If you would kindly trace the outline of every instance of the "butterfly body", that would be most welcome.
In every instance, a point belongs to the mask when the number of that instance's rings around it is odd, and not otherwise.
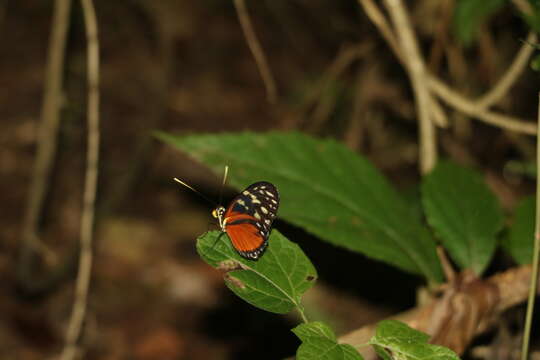
[[[212,213],[214,217],[218,219],[219,225],[222,231],[227,233],[235,249],[242,257],[252,260],[257,260],[262,256],[268,245],[268,238],[270,234],[273,221],[276,216],[279,204],[279,194],[276,187],[270,183],[262,181],[263,182],[257,182],[249,186],[231,201],[230,205],[226,208],[222,206],[217,207]]]

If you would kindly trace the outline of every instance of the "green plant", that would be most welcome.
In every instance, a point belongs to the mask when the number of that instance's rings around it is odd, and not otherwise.
[[[482,25],[505,6],[509,5],[509,1],[503,0],[458,0],[453,15],[453,33],[456,39],[464,45],[469,46],[474,42],[479,28]],[[523,7],[516,7],[520,10],[514,10],[529,26],[533,31],[540,32],[540,3],[536,0],[528,0]]]
[[[278,215],[283,219],[303,228],[326,241],[422,276],[433,288],[443,280],[441,266],[437,257],[435,235],[461,270],[470,269],[479,277],[490,262],[496,247],[497,237],[503,225],[503,213],[495,197],[476,172],[443,161],[422,182],[422,206],[433,233],[412,210],[402,197],[369,162],[333,140],[321,140],[297,133],[280,133],[256,134],[247,132],[238,134],[202,135],[178,137],[162,133],[157,134],[158,138],[189,154],[219,173],[225,164],[230,166],[230,183],[238,188],[259,180],[271,181],[280,189],[282,201]],[[200,256],[212,266],[226,271],[225,282],[232,291],[249,303],[264,310],[283,314],[297,308],[304,322],[293,330],[303,343],[297,353],[298,359],[357,359],[362,358],[352,346],[338,343],[334,334],[326,324],[307,320],[301,301],[302,294],[315,284],[317,276],[315,268],[299,247],[274,229],[267,252],[257,263],[241,258],[227,241],[220,241],[213,247],[219,231],[209,232],[198,238],[197,247]],[[458,359],[457,355],[446,348],[427,344],[428,336],[396,321],[384,321],[379,324],[375,335],[367,345],[373,345],[382,359]],[[517,221],[503,245],[511,254],[524,253],[529,244],[523,241],[531,224]],[[527,261],[518,255],[518,262]]]

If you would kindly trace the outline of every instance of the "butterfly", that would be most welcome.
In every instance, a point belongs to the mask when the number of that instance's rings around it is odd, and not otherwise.
[[[279,193],[277,189],[272,183],[261,181],[250,185],[232,200],[228,207],[218,206],[213,210],[212,214],[214,218],[218,219],[220,229],[229,236],[233,247],[239,255],[247,259],[256,261],[262,256],[268,245],[268,239],[272,228],[272,224],[276,216],[279,205]],[[176,178],[174,180],[185,186],[198,194],[209,202],[212,202],[198,191],[189,185]],[[223,182],[224,185],[228,169],[226,166]]]
[[[272,224],[276,216],[279,205],[279,194],[277,188],[269,182],[262,181],[254,183],[249,186],[232,200],[228,207],[218,206],[211,214],[218,219],[219,225],[222,231],[228,235],[234,248],[240,256],[250,260],[257,260],[262,256],[268,245],[268,239],[272,228]]]

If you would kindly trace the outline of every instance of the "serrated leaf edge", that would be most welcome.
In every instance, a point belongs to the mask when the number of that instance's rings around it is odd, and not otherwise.
[[[236,259],[230,256],[229,254],[222,251],[218,248],[215,248],[211,250],[217,252],[222,255],[227,259],[221,261],[230,260],[241,264],[242,270],[234,270],[237,271],[251,271],[253,272],[268,282],[277,289],[293,304],[298,307],[300,305],[297,299],[292,298],[289,294],[280,287],[269,278],[262,273],[256,270],[241,260]],[[284,274],[289,275],[284,269],[275,254],[268,252],[265,256],[272,254],[276,263],[278,263],[280,267]],[[290,277],[286,276],[288,281],[291,286],[291,289],[295,290],[296,288],[292,285]],[[272,297],[276,297],[275,295],[265,294],[262,290],[251,288],[264,294]],[[203,237],[210,232],[208,232],[199,237]],[[296,264],[296,258],[295,261]]]

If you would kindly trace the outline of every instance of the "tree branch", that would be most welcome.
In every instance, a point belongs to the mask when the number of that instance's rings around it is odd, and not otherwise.
[[[253,28],[244,0],[234,0],[235,8],[245,37],[248,45],[254,57],[260,73],[266,88],[268,101],[272,104],[276,103],[277,99],[277,91],[275,81],[267,61],[263,50]]]
[[[407,13],[401,0],[384,0],[385,4],[399,39],[403,55],[405,60],[405,64],[415,95],[416,112],[419,118],[420,170],[422,174],[426,174],[434,167],[437,157],[436,137],[435,130],[431,116],[433,112],[431,108],[430,94],[426,79],[426,73],[424,63],[418,47],[414,33],[409,21]]]
[[[38,237],[39,220],[50,178],[51,170],[55,156],[58,129],[60,121],[60,111],[62,100],[62,91],[66,38],[69,25],[69,18],[71,6],[71,0],[56,0],[52,22],[52,29],[49,41],[49,50],[47,63],[44,94],[41,111],[41,119],[36,157],[30,189],[23,224],[21,246],[17,267],[17,282],[21,288],[32,288],[32,269],[36,253],[43,247]]]
[[[74,302],[66,337],[66,343],[61,355],[61,360],[69,360],[74,358],[77,349],[76,345],[80,335],[86,312],[88,293],[91,276],[92,258],[92,247],[95,201],[97,184],[99,153],[99,45],[96,15],[92,0],[81,0],[85,22],[87,41],[87,62],[88,96],[87,112],[88,130],[87,159],[80,236],[80,255]]]

